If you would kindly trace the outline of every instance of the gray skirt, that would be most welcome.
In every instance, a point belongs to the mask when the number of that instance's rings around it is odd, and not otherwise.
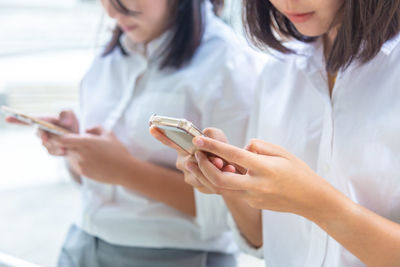
[[[188,250],[176,249],[158,249],[120,246],[110,244],[79,229],[77,226],[73,225],[69,230],[58,260],[58,267],[146,267],[234,267],[237,265],[235,255],[212,252]]]

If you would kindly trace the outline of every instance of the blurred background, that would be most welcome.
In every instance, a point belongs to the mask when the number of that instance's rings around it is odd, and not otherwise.
[[[100,50],[109,37],[113,22],[106,19],[97,0],[0,0],[0,105],[10,106],[33,115],[55,115],[62,109],[67,108],[77,110],[77,99],[80,80],[88,68],[93,58]],[[58,254],[67,229],[73,220],[79,204],[79,188],[69,179],[62,159],[49,156],[36,137],[34,128],[21,126],[12,126],[4,124],[4,115],[0,114],[0,266],[32,266],[28,262],[41,266],[55,266]],[[227,1],[223,19],[239,32],[241,31],[240,14],[240,1]],[[263,266],[262,261],[241,253],[239,258],[240,266]]]

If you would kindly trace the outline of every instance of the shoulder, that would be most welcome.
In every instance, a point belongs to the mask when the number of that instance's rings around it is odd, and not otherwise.
[[[103,55],[103,50],[97,53],[92,62],[88,70],[84,76],[82,83],[93,84],[97,84],[103,80],[113,80],[114,78],[118,78],[118,76],[122,76],[134,66],[134,62],[132,61],[132,57],[126,56],[123,54],[121,49],[117,47],[110,53],[106,55]]]
[[[265,59],[265,55],[252,49],[242,36],[237,34],[227,25],[218,18],[213,18],[212,21],[207,23],[203,39],[190,64],[193,69],[200,70],[214,75],[223,74],[231,74],[241,71],[255,75],[259,74]]]
[[[90,68],[89,71],[91,71],[95,72],[105,68],[106,67],[112,67],[117,64],[119,64],[126,58],[119,47],[117,47],[107,55],[104,55],[103,49],[102,49],[98,52],[94,58]]]

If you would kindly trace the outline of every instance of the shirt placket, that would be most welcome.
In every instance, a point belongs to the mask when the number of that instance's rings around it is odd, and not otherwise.
[[[123,114],[130,102],[133,96],[135,90],[139,81],[144,74],[148,66],[147,62],[143,59],[140,63],[135,63],[137,67],[138,71],[134,74],[132,76],[131,80],[126,88],[124,88],[124,91],[120,100],[116,107],[110,112],[103,125],[105,130],[112,131],[114,127]],[[102,200],[97,203],[97,205],[94,205],[90,208],[87,207],[86,211],[83,216],[84,216],[83,221],[85,228],[89,230],[93,229],[94,225],[92,225],[91,220],[96,213],[98,209],[102,206],[104,202],[112,200],[114,196],[115,192],[115,186],[106,184],[102,184],[98,189],[101,190]],[[84,177],[87,183],[95,183],[91,186],[98,187],[97,182],[93,181],[89,178]]]
[[[114,127],[125,111],[131,101],[136,87],[139,82],[143,76],[145,72],[148,67],[148,62],[143,59],[140,63],[136,63],[138,66],[138,71],[136,75],[133,75],[132,79],[129,83],[129,86],[125,89],[123,94],[118,104],[110,113],[105,121],[103,126],[106,130],[111,131]]]
[[[324,104],[323,125],[320,142],[317,167],[317,173],[327,180],[329,181],[330,166],[332,154],[333,132],[334,128],[333,111],[333,105],[329,94],[329,90],[326,75],[324,70],[319,70],[310,75],[310,79],[321,97]],[[325,259],[328,239],[328,234],[315,223],[311,223],[310,247],[309,252],[305,266],[316,267],[322,266]]]

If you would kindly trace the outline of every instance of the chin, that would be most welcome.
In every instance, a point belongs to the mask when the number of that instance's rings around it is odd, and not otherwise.
[[[305,29],[296,28],[298,32],[305,36],[310,37],[317,37],[325,34],[327,32],[325,31],[316,31],[309,29],[311,28]]]
[[[149,38],[146,36],[138,34],[130,33],[128,35],[129,39],[130,39],[135,43],[147,43]]]
[[[318,37],[323,35],[328,31],[320,28],[315,28],[304,25],[305,26],[299,26],[301,27],[296,26],[297,31],[303,35],[309,37]]]

